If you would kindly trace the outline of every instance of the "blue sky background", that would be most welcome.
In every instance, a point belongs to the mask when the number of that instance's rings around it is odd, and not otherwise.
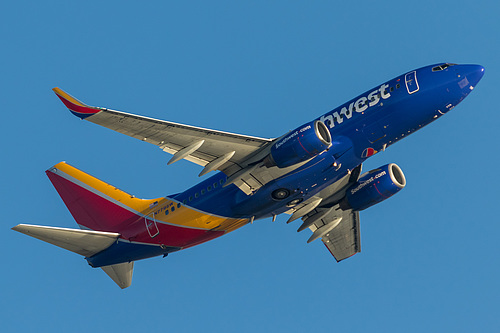
[[[223,332],[301,332],[308,331],[351,332],[496,332],[500,322],[498,187],[498,87],[500,43],[499,5],[492,1],[422,1],[167,1],[11,1],[0,4],[1,62],[0,78],[2,151],[0,200],[3,214],[1,234],[2,271],[0,282],[2,332],[110,331]],[[296,233],[297,225],[285,225],[286,216],[254,223],[220,239],[166,257],[136,262],[132,287],[122,291],[99,269],[91,269],[81,257],[10,230],[18,222],[75,228],[75,223],[43,171],[62,159],[139,197],[150,198],[179,192],[198,182],[199,166],[183,161],[166,167],[169,156],[153,146],[77,119],[66,110],[50,89],[57,85],[89,104],[194,125],[262,137],[276,137],[401,73],[441,61],[482,64],[487,70],[483,80],[464,102],[440,120],[367,161],[365,171],[393,161],[401,166],[407,178],[407,187],[391,199],[361,213],[362,252],[338,265],[320,241],[307,245],[308,232]]]

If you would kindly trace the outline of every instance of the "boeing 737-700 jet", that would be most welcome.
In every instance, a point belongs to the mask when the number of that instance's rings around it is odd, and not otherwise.
[[[442,63],[413,70],[381,84],[325,114],[275,139],[267,139],[184,125],[84,104],[58,88],[52,89],[71,112],[80,118],[155,145],[172,156],[168,164],[184,159],[202,166],[199,176],[218,171],[195,186],[177,194],[153,199],[139,199],[64,162],[50,168],[45,172],[81,229],[72,229],[21,224],[13,229],[84,256],[91,267],[101,267],[122,289],[131,285],[134,261],[175,252],[214,239],[258,219],[273,218],[282,213],[291,214],[287,223],[302,219],[297,231],[308,229],[312,232],[308,242],[320,239],[338,262],[360,252],[360,225],[359,212],[388,198],[405,187],[406,181],[401,168],[392,163],[362,174],[361,167],[365,160],[449,112],[471,92],[484,74],[484,68],[478,65],[461,65]]]

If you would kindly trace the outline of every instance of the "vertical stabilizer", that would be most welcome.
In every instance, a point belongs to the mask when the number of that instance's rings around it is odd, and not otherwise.
[[[141,214],[150,210],[150,208],[158,203],[163,198],[151,199],[139,199],[76,168],[64,162],[61,162],[46,171],[47,175],[74,218],[79,225],[92,230],[115,232],[119,233],[128,226],[141,218]]]
[[[128,263],[123,263],[101,267],[104,272],[123,290],[131,285],[132,281],[134,262],[130,262]]]

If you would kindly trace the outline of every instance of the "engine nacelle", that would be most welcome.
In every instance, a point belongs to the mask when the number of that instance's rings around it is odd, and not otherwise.
[[[332,143],[330,132],[324,123],[316,120],[316,121],[304,125],[293,131],[283,138],[278,141],[272,146],[270,155],[269,155],[271,164],[283,168],[291,166],[300,162],[305,161],[319,154],[329,148]]]
[[[356,211],[360,211],[379,203],[392,196],[405,187],[406,183],[406,180],[400,167],[395,164],[391,163],[369,172],[360,178],[357,183],[352,186],[347,190],[345,199],[341,203],[341,208],[349,208]]]

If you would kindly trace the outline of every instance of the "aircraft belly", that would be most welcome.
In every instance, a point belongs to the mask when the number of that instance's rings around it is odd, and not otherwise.
[[[154,245],[133,243],[124,241],[120,241],[115,243],[105,250],[93,256],[85,258],[92,267],[99,267],[112,265],[154,257],[160,255],[165,255],[180,250],[180,248]]]
[[[356,157],[352,149],[351,148],[336,160],[329,154],[317,160],[312,161],[302,167],[275,181],[270,183],[263,187],[252,196],[241,196],[242,200],[235,207],[234,211],[239,215],[255,216],[256,219],[269,217],[273,215],[278,215],[301,207],[301,203],[294,205],[286,205],[293,200],[301,199],[303,203],[318,193],[345,177],[352,170],[363,161]],[[280,187],[290,191],[290,195],[285,199],[279,201],[271,199],[271,193]],[[333,166],[335,161],[338,166]]]

